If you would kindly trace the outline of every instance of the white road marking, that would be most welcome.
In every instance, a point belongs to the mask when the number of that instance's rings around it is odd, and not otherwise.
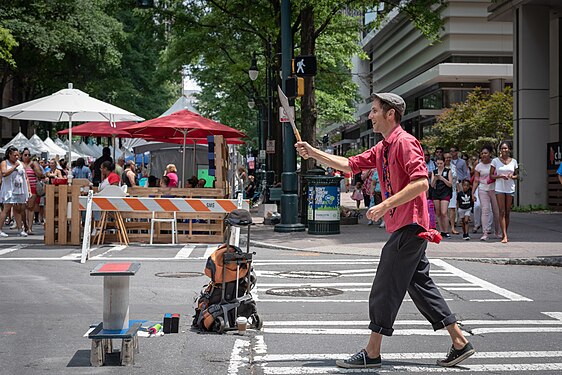
[[[128,247],[125,245],[115,245],[113,246],[112,246],[106,251],[101,254],[98,255],[91,258],[91,260],[97,260],[102,258],[106,255],[111,252],[118,251],[120,251]]]
[[[493,333],[543,333],[562,332],[562,327],[500,327],[498,328],[476,328],[471,330],[471,334],[475,335]]]
[[[219,245],[215,244],[209,244],[211,245],[207,245],[207,248],[203,256],[204,259],[206,259],[217,249]]]
[[[463,372],[502,372],[525,371],[555,371],[562,370],[562,363],[542,363],[520,364],[499,364],[467,365],[463,363],[460,367],[439,367],[435,365],[407,366],[409,365],[399,366],[400,365],[386,366],[376,369],[345,369],[334,367],[263,367],[264,374],[273,375],[306,374],[335,374],[358,373],[401,373],[405,372],[426,373]]]
[[[448,271],[463,279],[476,285],[486,289],[491,292],[499,295],[513,301],[531,301],[533,300],[523,296],[500,287],[477,277],[461,270],[455,267],[450,265],[444,261],[440,259],[432,259],[431,263],[440,267],[444,270]]]
[[[257,355],[262,354],[264,355],[267,354],[267,346],[265,342],[264,337],[263,335],[258,335],[254,338],[256,338],[256,342],[253,349],[254,353],[259,354]]]
[[[243,366],[249,363],[249,359],[242,357],[241,353],[245,348],[249,347],[249,341],[241,339],[236,339],[234,345],[231,355],[228,370],[228,375],[235,375],[238,373],[238,369]]]
[[[9,248],[1,250],[0,251],[0,255],[2,255],[7,254],[14,251],[19,250],[19,248],[17,247],[11,247],[13,248]]]
[[[373,332],[369,329],[351,329],[347,328],[343,329],[317,328],[271,328],[263,327],[263,333],[280,334],[319,335],[369,335]],[[434,331],[433,329],[408,329],[398,330],[399,329],[393,331],[393,336],[410,336],[414,335],[429,336],[449,336],[448,332],[445,330]],[[469,333],[465,333],[465,335],[469,335]]]
[[[289,303],[294,302],[305,303],[303,302],[310,303],[349,303],[347,302],[354,303],[365,303],[370,301],[367,299],[348,300],[336,299],[317,299],[317,297],[311,297],[308,299],[298,299],[294,298],[288,299],[264,299],[260,298],[259,301],[262,302],[266,302]],[[405,298],[402,302],[412,302],[411,298]],[[449,298],[445,298],[444,301],[453,301],[453,299]]]
[[[71,260],[76,260],[81,258],[81,253],[72,253],[65,255],[60,258],[60,259]]]
[[[542,312],[542,314],[544,314],[558,320],[562,321],[562,312]]]
[[[73,261],[76,259],[72,258],[63,258],[59,257],[53,258],[54,257],[49,258],[41,257],[28,257],[12,258],[7,257],[3,258],[0,258],[0,261]]]
[[[552,317],[555,319],[533,320],[458,320],[463,325],[477,326],[480,325],[495,325],[499,326],[504,325],[516,325],[520,326],[539,325],[561,325],[562,327],[562,313],[543,312],[541,313]],[[319,321],[264,321],[264,327],[281,326],[364,326],[369,324],[368,320],[360,321],[338,321],[323,320]],[[425,320],[398,320],[393,324],[398,325],[426,325],[429,323]],[[561,315],[561,318],[556,317],[558,313]]]
[[[269,354],[262,356],[254,356],[253,361],[257,363],[264,362],[287,362],[302,361],[325,360],[333,360],[349,358],[353,353],[347,354]],[[476,352],[470,359],[486,359],[509,358],[551,358],[562,357],[562,351],[515,351],[511,352]],[[424,359],[436,359],[443,358],[444,353],[383,353],[383,360],[401,360]]]
[[[175,259],[184,259],[189,258],[194,249],[195,249],[195,245],[193,244],[187,244],[175,255]]]

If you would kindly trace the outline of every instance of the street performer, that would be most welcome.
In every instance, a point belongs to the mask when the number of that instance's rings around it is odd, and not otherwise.
[[[381,346],[383,336],[391,336],[398,311],[407,291],[417,308],[432,325],[434,330],[446,328],[452,340],[452,345],[446,357],[437,361],[438,365],[447,367],[455,366],[475,353],[474,348],[463,335],[453,314],[429,275],[430,265],[425,253],[428,239],[439,242],[439,232],[429,230],[429,220],[427,207],[428,173],[422,148],[418,140],[401,128],[400,122],[405,110],[405,101],[394,93],[378,93],[373,95],[373,102],[369,116],[374,132],[381,133],[384,139],[373,147],[359,155],[348,158],[329,154],[312,147],[306,142],[297,142],[295,146],[300,156],[306,159],[313,158],[322,164],[353,174],[376,167],[381,180],[382,203],[368,209],[366,217],[374,222],[384,217],[387,231],[392,234],[383,248],[369,298],[370,338],[366,348],[347,359],[335,361],[337,366],[345,368],[375,368],[381,366]]]

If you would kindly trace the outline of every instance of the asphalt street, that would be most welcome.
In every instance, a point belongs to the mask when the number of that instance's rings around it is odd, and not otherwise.
[[[256,253],[254,266],[259,281],[252,292],[265,327],[260,331],[250,331],[244,337],[232,332],[223,335],[198,333],[190,329],[195,299],[209,279],[202,274],[207,256],[215,249],[212,245],[104,247],[94,249],[91,260],[84,264],[77,262],[78,248],[49,248],[31,244],[26,246],[5,245],[0,252],[0,374],[98,374],[115,373],[160,374],[300,374],[355,373],[335,368],[335,360],[353,354],[364,346],[368,338],[367,298],[378,261],[377,257],[252,248]],[[432,275],[444,296],[462,323],[463,330],[479,352],[460,366],[446,372],[481,373],[520,373],[559,374],[562,370],[562,314],[561,289],[562,267],[493,264],[432,258]],[[90,340],[84,336],[90,326],[102,320],[102,279],[88,274],[97,264],[108,261],[141,262],[141,269],[131,280],[130,297],[130,318],[152,322],[160,321],[165,313],[181,313],[180,333],[140,339],[140,349],[133,367],[120,367],[112,356],[105,367],[89,367]],[[383,368],[370,372],[423,373],[444,372],[434,362],[448,351],[450,341],[443,331],[434,332],[407,297],[396,321],[394,336],[384,341]]]

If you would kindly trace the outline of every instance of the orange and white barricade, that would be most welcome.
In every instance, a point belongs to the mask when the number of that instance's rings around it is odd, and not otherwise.
[[[86,212],[84,233],[81,258],[81,263],[83,263],[89,258],[90,246],[90,238],[92,218],[92,211],[133,212],[162,213],[166,212],[189,213],[222,213],[226,214],[238,208],[249,210],[249,201],[240,199],[202,199],[180,198],[159,198],[137,197],[123,197],[95,196],[91,190],[87,197],[80,197],[80,210],[85,210]],[[238,236],[235,236],[235,242],[238,242]]]

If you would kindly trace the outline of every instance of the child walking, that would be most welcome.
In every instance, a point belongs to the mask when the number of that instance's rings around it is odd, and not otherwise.
[[[458,212],[461,219],[463,234],[463,240],[470,240],[469,231],[469,224],[471,216],[471,212],[474,205],[472,197],[471,186],[469,180],[464,180],[462,184],[462,191],[457,194],[457,198]]]
[[[362,182],[358,181],[356,184],[351,196],[352,199],[356,201],[357,208],[361,207],[360,206],[360,204],[364,199],[362,191]]]

